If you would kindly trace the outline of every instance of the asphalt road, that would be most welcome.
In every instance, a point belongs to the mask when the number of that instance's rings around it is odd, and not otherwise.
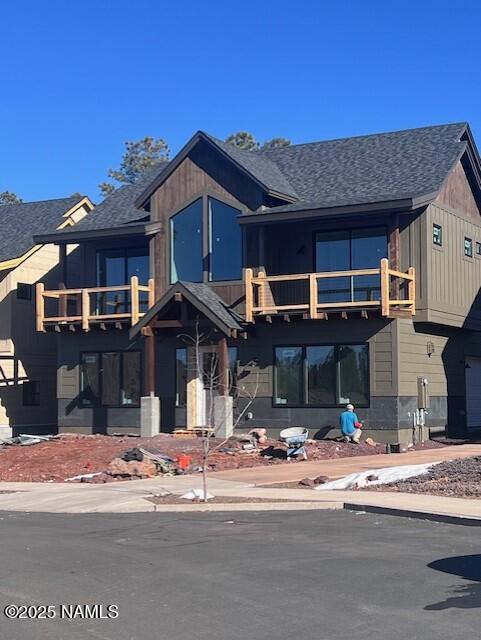
[[[0,637],[10,640],[76,640],[81,639],[122,640],[324,640],[462,640],[478,638],[481,601],[481,570],[480,529],[368,514],[307,511],[303,512],[180,514],[64,515],[0,513]],[[3,613],[5,605],[54,605],[58,616],[60,604],[118,605],[118,619],[75,619],[7,620]]]

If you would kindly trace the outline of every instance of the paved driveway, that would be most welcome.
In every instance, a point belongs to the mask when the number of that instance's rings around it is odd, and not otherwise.
[[[385,640],[453,640],[479,637],[479,619],[481,603],[481,570],[479,528],[407,520],[402,518],[343,512],[313,511],[292,513],[116,514],[77,515],[0,513],[1,610],[0,637],[15,640],[133,639],[138,640]],[[55,604],[62,603],[116,604],[119,608],[118,620],[5,620],[2,610],[6,604]]]

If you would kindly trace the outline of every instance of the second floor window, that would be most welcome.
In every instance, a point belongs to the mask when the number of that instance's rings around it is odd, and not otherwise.
[[[147,285],[149,277],[149,248],[145,246],[102,250],[97,253],[97,280],[98,286],[109,287],[128,285],[132,276],[138,276],[139,284]],[[130,300],[127,291],[101,293],[97,294],[97,305],[99,312],[107,314],[116,313],[128,313],[130,309]],[[140,312],[147,311],[148,301],[147,292],[140,292]]]
[[[211,197],[201,197],[173,216],[170,221],[170,279],[171,283],[181,280],[196,282],[209,281],[216,282],[237,280],[241,278],[242,264],[242,247],[241,230],[237,220],[240,211],[226,203]]]
[[[473,256],[473,242],[471,238],[465,237],[464,240],[464,256],[467,257],[472,258]]]
[[[443,242],[442,235],[442,228],[441,226],[437,224],[433,224],[433,244],[434,244],[438,246],[442,246]]]

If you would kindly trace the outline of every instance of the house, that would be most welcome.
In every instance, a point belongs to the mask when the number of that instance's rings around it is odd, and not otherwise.
[[[93,205],[87,197],[74,196],[67,198],[0,206],[0,221],[2,225],[2,233],[0,239],[0,313],[2,332],[0,338],[0,437],[11,437],[13,428],[18,432],[46,432],[56,428],[56,343],[54,335],[49,335],[40,340],[35,328],[35,283],[40,280],[57,289],[63,277],[59,269],[59,247],[51,244],[34,243],[33,235],[45,231],[71,227],[93,209]],[[75,246],[63,245],[62,249],[70,253]]]
[[[79,244],[82,268],[72,272],[66,250],[60,252],[67,289],[46,290],[40,283],[37,292],[37,326],[47,340],[53,331],[57,339],[57,390],[59,430],[131,432],[139,431],[141,397],[160,397],[160,429],[167,431],[210,424],[213,403],[228,413],[230,396],[238,429],[264,426],[272,430],[303,425],[321,437],[337,426],[339,411],[349,402],[355,405],[368,433],[381,441],[410,441],[416,433],[448,427],[450,435],[462,435],[481,428],[481,164],[468,124],[458,123],[410,130],[288,146],[264,151],[245,151],[198,131],[172,160],[155,169],[139,183],[119,189],[75,227],[37,236],[37,243]]]

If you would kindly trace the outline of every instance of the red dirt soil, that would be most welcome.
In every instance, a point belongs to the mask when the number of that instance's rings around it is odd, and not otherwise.
[[[66,434],[53,440],[26,446],[15,445],[5,446],[0,449],[0,481],[61,482],[74,476],[104,471],[110,462],[128,449],[141,446],[155,448],[174,459],[181,453],[191,455],[193,467],[200,465],[202,458],[202,438],[177,438],[164,434],[150,438],[106,436],[102,435],[88,436]],[[209,457],[209,466],[213,471],[285,463],[285,446],[274,440],[270,440],[260,452],[249,453],[237,450],[233,453],[213,450]],[[315,441],[307,445],[308,459],[317,460],[385,453],[385,445],[370,446],[364,442],[358,445],[342,443],[329,440]],[[429,442],[415,448],[431,448],[444,446],[433,442]],[[218,440],[211,440],[211,450],[222,443]],[[224,444],[221,449],[229,446]]]

